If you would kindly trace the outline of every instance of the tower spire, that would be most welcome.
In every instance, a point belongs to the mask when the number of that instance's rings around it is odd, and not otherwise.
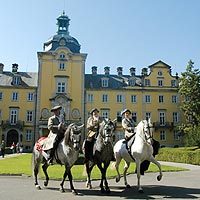
[[[65,34],[69,35],[68,26],[69,28],[69,22],[70,20],[66,14],[65,16],[65,12],[63,9],[63,13],[57,18],[58,31],[56,32],[59,34]]]

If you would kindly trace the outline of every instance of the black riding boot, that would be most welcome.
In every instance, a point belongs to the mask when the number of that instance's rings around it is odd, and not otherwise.
[[[53,164],[53,158],[55,151],[57,148],[59,143],[59,139],[56,137],[54,142],[53,147],[50,151],[49,155],[48,164]]]

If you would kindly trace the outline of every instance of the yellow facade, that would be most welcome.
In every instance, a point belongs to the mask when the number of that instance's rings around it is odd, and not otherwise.
[[[162,61],[157,62],[147,68],[143,68],[141,75],[136,75],[134,67],[130,69],[130,74],[123,74],[120,66],[115,75],[111,75],[109,71],[109,67],[105,67],[105,74],[97,74],[97,67],[92,66],[92,74],[85,74],[85,63],[87,54],[80,53],[80,46],[77,40],[69,35],[68,27],[69,25],[69,18],[63,14],[58,19],[58,30],[57,34],[44,44],[44,50],[38,53],[38,73],[32,73],[18,72],[15,63],[11,72],[4,72],[2,63],[0,66],[0,82],[0,115],[1,119],[0,134],[0,140],[5,139],[8,147],[12,141],[23,143],[24,149],[28,150],[32,148],[35,141],[40,137],[48,134],[47,125],[48,118],[53,114],[50,111],[53,106],[61,104],[63,117],[66,123],[77,122],[86,123],[90,110],[95,107],[99,109],[103,117],[107,117],[118,120],[116,134],[118,139],[123,138],[123,131],[121,128],[121,111],[126,108],[131,110],[136,124],[141,120],[150,116],[155,128],[154,138],[160,141],[161,145],[166,146],[171,146],[182,145],[182,140],[179,136],[176,128],[183,120],[183,116],[180,110],[180,101],[178,91],[178,77],[171,74],[171,67]],[[11,123],[11,113],[12,109],[17,110],[17,117],[15,123]],[[15,77],[20,77],[21,82],[13,85],[12,80],[16,81]],[[14,92],[18,93],[18,99],[13,101],[12,96]],[[31,101],[26,99],[29,94],[33,94],[33,98]]]

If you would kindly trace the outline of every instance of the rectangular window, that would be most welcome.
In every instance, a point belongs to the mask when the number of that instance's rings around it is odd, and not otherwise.
[[[0,92],[0,102],[3,98],[3,94],[4,93]]]
[[[136,103],[137,101],[137,96],[135,95],[131,95],[131,101],[132,103]]]
[[[12,101],[18,101],[18,92],[13,92],[12,95]]]
[[[18,120],[18,109],[11,109],[10,112],[10,123],[12,124],[16,124]]]
[[[135,112],[132,113],[132,118],[135,123],[137,122],[137,113]]]
[[[163,80],[158,80],[158,86],[161,87],[163,86]]]
[[[32,141],[32,130],[27,129],[26,132],[26,141],[29,142],[27,141]]]
[[[175,80],[171,80],[171,86],[173,87],[177,87],[177,81]]]
[[[117,101],[118,103],[122,103],[123,101],[123,96],[121,95],[117,95]]]
[[[178,112],[173,112],[173,123],[175,123],[175,124],[179,122],[179,117]]]
[[[33,122],[33,111],[27,111],[27,117],[26,118],[27,122]]]
[[[34,93],[30,92],[27,94],[27,101],[33,101],[34,99]]]
[[[150,86],[150,79],[145,79],[144,82],[145,87],[146,86]]]
[[[165,117],[165,112],[160,112],[159,115],[159,119],[160,125],[164,125],[163,126],[165,125],[165,120],[166,122]]]
[[[109,118],[109,110],[102,110],[101,112],[101,116],[104,118]]]
[[[108,87],[108,79],[102,79],[102,87]]]
[[[88,94],[87,97],[87,102],[93,102],[94,101],[93,94]]]
[[[174,140],[179,141],[180,139],[180,135],[178,131],[174,131]]]
[[[177,103],[177,96],[176,95],[172,95],[172,103]]]
[[[147,121],[150,117],[151,119],[151,113],[150,112],[146,112],[145,114],[145,118]]]
[[[160,102],[158,103],[163,103],[164,101],[164,96],[163,95],[159,95],[158,101]]]
[[[162,141],[166,141],[166,132],[163,130],[161,130],[160,133],[160,140]]]
[[[102,102],[108,102],[108,95],[107,94],[103,94],[102,97]]]
[[[60,62],[59,64],[59,68],[60,70],[64,70],[65,68],[65,63],[64,62]]]
[[[151,103],[151,96],[149,95],[145,95],[145,103]]]
[[[60,93],[65,93],[66,83],[64,82],[58,82],[57,85],[57,92]]]

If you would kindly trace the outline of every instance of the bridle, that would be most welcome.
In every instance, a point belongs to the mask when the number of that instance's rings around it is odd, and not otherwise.
[[[151,124],[151,127],[148,121],[147,120],[147,125],[146,130],[144,126],[143,129],[145,140],[146,143],[150,144],[152,143],[148,142],[149,139],[153,139],[153,132],[151,132],[151,129],[154,128]]]
[[[111,121],[106,122],[105,120],[104,123],[105,121],[105,126],[104,124],[101,130],[103,131],[100,131],[101,136],[105,145],[106,141],[107,138],[109,142],[111,137],[112,137],[113,129],[111,122],[112,123]]]

